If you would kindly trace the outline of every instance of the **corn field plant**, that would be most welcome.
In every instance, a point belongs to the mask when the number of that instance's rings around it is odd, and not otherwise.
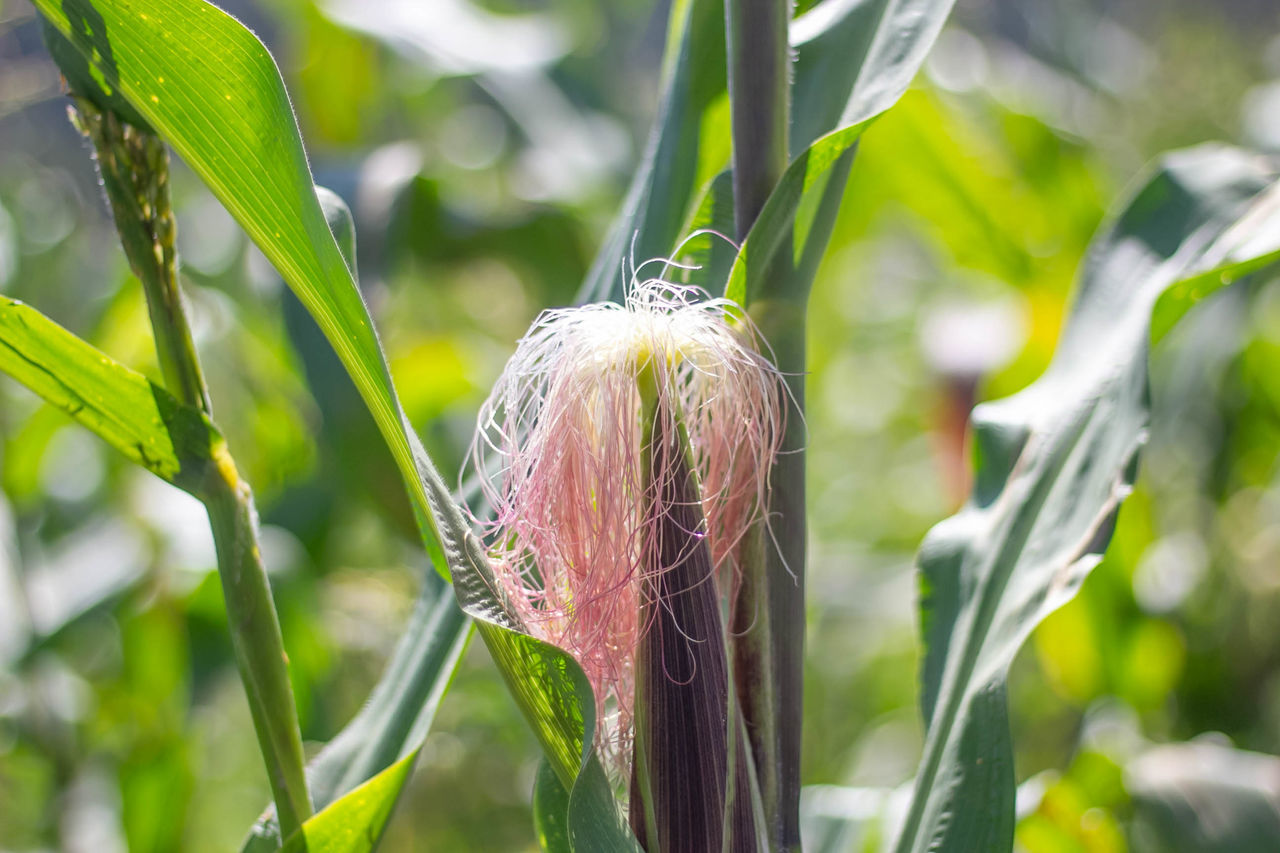
[[[343,199],[314,183],[290,100],[270,53],[245,26],[204,0],[32,0],[68,91],[70,116],[92,152],[126,257],[143,288],[163,383],[151,382],[15,299],[0,300],[0,368],[137,464],[204,503],[213,532],[230,636],[273,800],[246,832],[242,850],[369,851],[383,835],[468,641],[477,634],[544,754],[532,798],[537,841],[545,851],[774,851],[802,849],[800,750],[806,601],[805,387],[808,296],[857,161],[859,139],[906,91],[950,15],[951,0],[824,0],[793,19],[790,5],[766,0],[676,0],[671,7],[658,116],[627,196],[572,306],[549,306],[519,343],[479,414],[471,458],[460,477],[436,467],[405,412],[356,278],[354,227]],[[1006,694],[1010,665],[1034,628],[1074,596],[1103,553],[1134,478],[1149,424],[1147,354],[1195,302],[1280,259],[1280,171],[1264,156],[1219,145],[1169,153],[1140,176],[1091,245],[1054,359],[1042,377],[1017,395],[972,412],[974,480],[967,504],[928,535],[918,553],[923,758],[900,810],[878,816],[882,846],[898,851],[1012,851],[1016,787]],[[255,242],[327,337],[392,453],[433,567],[382,677],[357,715],[307,763],[251,492],[223,438],[184,306],[169,185],[170,150],[185,162]],[[851,849],[871,837],[852,816],[803,841],[803,849]]]

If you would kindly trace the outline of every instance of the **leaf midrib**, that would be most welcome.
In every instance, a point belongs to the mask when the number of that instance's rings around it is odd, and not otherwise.
[[[963,706],[975,692],[972,677],[986,644],[990,629],[1001,607],[1003,592],[1019,563],[1005,558],[1021,554],[1035,529],[1039,514],[1070,457],[1070,451],[1085,434],[1089,423],[1097,409],[1095,396],[1089,407],[1080,414],[1066,432],[1055,431],[1054,452],[1047,455],[1055,463],[1033,482],[1030,497],[1025,501],[1017,501],[1018,494],[1007,486],[1003,497],[987,512],[998,513],[1001,503],[1018,502],[1019,512],[1004,525],[1011,532],[1002,548],[980,566],[979,607],[971,621],[959,667],[950,668],[938,695],[946,697],[941,716],[935,711],[926,743],[926,761],[916,781],[916,792],[897,847],[900,852],[913,848],[942,760]],[[1014,483],[1024,459],[1032,458],[1038,451],[1037,442],[1028,440],[1014,467],[1008,483]],[[996,568],[1007,563],[1011,566],[1007,572],[997,572]],[[1022,477],[1031,477],[1037,473],[1033,468]]]

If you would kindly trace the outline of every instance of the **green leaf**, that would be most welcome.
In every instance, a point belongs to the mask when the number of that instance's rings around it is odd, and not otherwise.
[[[799,155],[823,136],[836,129],[855,126],[876,117],[893,106],[910,85],[947,18],[954,0],[827,0],[792,22],[791,41],[796,53],[791,142],[794,157]]]
[[[589,682],[579,666],[567,653],[528,635],[483,618],[477,625],[513,697],[525,715],[548,760],[565,785],[571,787],[579,772],[592,756],[592,739],[595,729],[595,702]],[[463,590],[457,590],[465,606],[484,607],[487,601],[472,590],[463,598]]]
[[[589,756],[595,705],[580,669],[567,653],[525,635],[500,598],[486,555],[405,416],[398,399],[370,317],[322,212],[290,104],[277,68],[262,43],[229,15],[201,0],[33,0],[56,34],[54,56],[75,58],[62,66],[76,90],[108,110],[122,100],[181,156],[248,233],[314,317],[348,370],[392,451],[407,486],[427,551],[438,568],[449,567],[462,608],[482,621],[480,631],[521,708],[564,781],[570,783]]]
[[[794,159],[774,191],[735,260],[724,291],[727,297],[746,305],[755,300],[781,296],[803,304],[825,248],[843,190],[854,146],[872,121],[895,104],[908,87],[949,15],[953,0],[827,0],[792,22],[791,41],[796,54],[791,137]],[[727,203],[714,195],[732,189],[722,181],[701,201],[693,220],[697,225],[721,221]],[[780,261],[788,262],[781,278],[774,274],[773,265]],[[792,249],[792,258],[779,258],[784,245]]]
[[[835,132],[819,140],[788,167],[735,258],[725,288],[726,297],[747,307],[762,301],[784,301],[804,308],[810,287],[829,240],[852,163],[855,143],[866,125],[859,125]]]
[[[549,763],[544,759],[540,762],[536,778],[532,805],[535,830],[541,850],[545,853],[568,853],[572,850],[568,828],[569,793]]]
[[[595,700],[587,678],[575,660],[564,651],[483,616],[484,608],[493,606],[490,589],[458,588],[457,592],[466,609],[477,616],[477,626],[508,687],[542,747],[548,765],[570,794],[568,823],[572,848],[587,853],[598,850],[641,852],[621,814],[618,803],[594,750]]]
[[[224,442],[212,423],[199,410],[181,403],[162,388],[112,359],[23,303],[10,299],[0,299],[0,369],[101,437],[132,461],[172,484],[199,497],[206,474]]]
[[[643,853],[630,829],[622,819],[612,789],[598,760],[593,759],[584,767],[570,794],[548,762],[541,762],[535,784],[533,807],[535,828],[541,849],[546,853],[605,851],[621,853]]]
[[[774,253],[803,209],[815,210],[821,203],[819,190],[834,182],[831,192],[843,193],[844,179],[831,181],[832,171],[874,119],[892,107],[905,92],[947,19],[954,0],[826,0],[791,22],[790,39],[795,56],[790,139],[793,161],[765,208],[771,208],[772,224],[757,222],[747,239],[773,244],[754,249],[758,258]],[[733,232],[732,182],[725,171],[706,184],[691,205],[682,236],[706,229],[725,234]],[[692,239],[681,256],[704,268],[695,278],[714,292],[727,281],[736,256],[724,250],[724,242],[709,236]],[[778,290],[806,295],[809,283],[804,276],[792,276],[796,280],[779,282]],[[746,298],[744,282],[730,283],[726,295],[739,301]],[[825,237],[810,250],[819,261],[825,247]],[[801,228],[823,225],[811,217],[800,217]],[[728,163],[727,152],[719,167]]]
[[[1153,307],[1164,293],[1185,280],[1227,282],[1279,249],[1276,173],[1264,160],[1233,149],[1208,146],[1169,155],[1143,183],[1112,224],[1091,246],[1074,304],[1052,363],[1041,379],[1015,397],[977,407],[973,415],[977,471],[972,498],[960,513],[934,528],[920,552],[924,649],[922,705],[928,731],[912,803],[896,847],[900,851],[1010,850],[1014,825],[1014,773],[1005,697],[1007,672],[1021,644],[1044,618],[1073,596],[1109,542],[1120,504],[1130,489],[1148,420],[1147,361]]]
[[[620,853],[643,853],[631,830],[622,818],[612,788],[598,759],[593,756],[579,774],[570,795],[568,818],[571,849],[580,853],[593,853],[597,851],[616,851]]]
[[[219,547],[219,567],[231,566],[236,583],[224,583],[229,612],[236,617],[233,637],[242,671],[255,673],[244,682],[277,803],[291,793],[304,807],[295,811],[292,825],[297,827],[298,815],[311,813],[302,778],[302,753],[291,694],[282,662],[279,632],[254,537],[242,535],[256,524],[256,516],[221,437],[202,412],[184,404],[19,302],[6,299],[0,306],[0,367],[101,436],[135,462],[205,502]],[[286,787],[285,777],[295,783]]]
[[[578,302],[623,301],[631,264],[667,255],[680,238],[690,201],[699,189],[699,176],[718,172],[727,160],[728,151],[711,144],[702,128],[714,104],[724,96],[726,85],[724,8],[721,0],[677,0],[672,6],[664,71],[664,81],[657,120],[623,205],[578,294]],[[722,135],[724,126],[717,124],[711,132]]]
[[[368,853],[376,848],[389,819],[398,796],[410,776],[419,752],[415,750],[306,821],[281,847],[281,853]]]

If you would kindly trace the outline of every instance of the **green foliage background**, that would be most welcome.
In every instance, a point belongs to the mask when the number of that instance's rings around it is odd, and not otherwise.
[[[1005,397],[1038,376],[1051,354],[1083,248],[1128,180],[1159,151],[1212,139],[1280,147],[1273,119],[1280,77],[1280,12],[1263,2],[1086,4],[1042,0],[962,3],[913,91],[865,135],[828,258],[814,287],[809,415],[812,535],[804,776],[809,784],[895,787],[910,779],[920,753],[913,555],[925,530],[954,509],[965,489],[955,401],[968,398],[963,366],[985,363],[977,398]],[[447,475],[457,470],[479,400],[539,308],[571,301],[621,194],[652,117],[665,14],[647,3],[491,2],[483,8],[530,24],[501,51],[460,51],[429,16],[371,33],[351,28],[348,2],[225,3],[266,40],[283,68],[319,182],[340,192],[356,212],[362,283],[410,417]],[[230,850],[269,797],[227,639],[208,531],[198,504],[116,457],[89,434],[5,379],[0,404],[0,848]],[[1123,508],[1113,547],[1076,600],[1047,621],[1015,665],[1010,690],[1019,779],[1027,782],[1017,839],[1029,851],[1142,849],[1123,767],[1142,745],[1219,732],[1243,749],[1280,753],[1280,571],[1280,372],[1280,289],[1255,278],[1210,299],[1155,351],[1153,435],[1135,494]],[[220,426],[255,491],[306,741],[327,741],[360,706],[405,620],[425,566],[397,470],[356,393],[306,314],[198,181],[179,169],[175,188],[184,276]],[[0,21],[0,293],[28,301],[127,365],[157,378],[142,297],[116,244],[83,144],[69,125],[30,5],[6,0]],[[383,850],[535,850],[529,809],[538,751],[480,644],[474,645],[444,702]],[[455,2],[486,27],[510,24]]]

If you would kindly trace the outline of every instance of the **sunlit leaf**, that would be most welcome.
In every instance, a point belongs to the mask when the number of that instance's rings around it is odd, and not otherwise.
[[[1108,543],[1118,510],[1131,485],[1148,420],[1147,363],[1153,306],[1165,292],[1187,278],[1224,284],[1278,250],[1275,172],[1265,161],[1233,149],[1204,147],[1167,156],[1092,246],[1054,361],[1040,380],[1015,397],[980,406],[973,414],[978,475],[967,507],[932,531],[920,551],[924,651],[922,706],[928,732],[912,803],[896,847],[900,851],[957,851],[1010,849],[1014,828],[1014,771],[1005,694],[1008,669],[1026,637],[1048,614],[1072,598]]]
[[[598,760],[592,760],[583,769],[570,794],[547,762],[541,762],[535,784],[533,808],[535,829],[541,849],[546,853],[569,853],[573,851],[617,851],[621,853],[641,853],[641,849],[618,811],[612,789]]]
[[[793,156],[798,156],[823,136],[836,129],[855,126],[869,120],[893,106],[910,85],[949,15],[953,0],[827,0],[795,20],[791,29],[791,41],[796,53],[791,142]]]
[[[572,850],[568,825],[569,793],[546,759],[540,762],[534,788],[532,808],[535,830],[541,850],[545,853],[568,853]]]
[[[748,245],[755,238],[755,275],[763,279],[777,247],[785,242],[794,223],[813,257],[809,265],[798,264],[786,279],[770,275],[776,290],[803,301],[826,245],[825,218],[814,215],[828,195],[842,196],[851,150],[871,122],[895,104],[909,86],[950,13],[954,0],[827,0],[793,20],[789,36],[795,55],[791,132],[792,162],[747,238]],[[704,228],[728,235],[732,230],[732,183],[723,173],[705,186],[691,208],[682,236]],[[724,249],[724,241],[708,237],[690,243],[691,259],[705,267],[696,279],[713,291],[723,286],[736,257]],[[744,280],[727,284],[726,295],[739,301],[752,297]],[[740,254],[734,276],[747,274]],[[824,217],[833,218],[839,204],[832,205]],[[812,229],[816,242],[806,239]]]
[[[282,853],[367,853],[375,849],[389,819],[395,803],[410,775],[418,754],[415,750],[306,821],[281,847]]]
[[[183,404],[139,374],[118,363],[25,304],[5,298],[0,301],[0,368],[56,407],[64,411],[137,464],[186,491],[199,497],[202,481],[223,441],[213,425],[197,410]]]

